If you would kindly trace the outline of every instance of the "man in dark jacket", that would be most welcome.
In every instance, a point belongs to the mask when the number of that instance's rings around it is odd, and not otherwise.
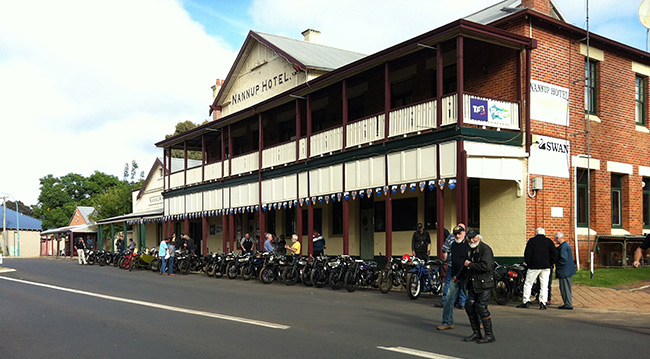
[[[428,232],[424,231],[422,223],[418,223],[417,228],[412,237],[412,255],[418,258],[426,260],[430,253],[429,249],[429,245],[431,242],[430,237]]]
[[[482,237],[475,229],[468,229],[466,237],[468,238],[469,249],[467,259],[464,263],[464,267],[459,276],[463,277],[463,272],[467,272],[467,297],[465,309],[469,319],[473,334],[462,340],[467,342],[490,343],[495,341],[491,319],[491,314],[488,309],[488,305],[494,284],[494,258],[492,249],[482,241]],[[482,321],[485,334],[484,338],[481,334],[480,327]]]
[[[528,240],[525,249],[524,256],[527,267],[527,272],[523,292],[523,297],[522,304],[518,305],[517,308],[528,308],[532,287],[536,280],[539,278],[540,284],[540,288],[539,303],[540,309],[545,310],[547,302],[549,277],[551,269],[557,258],[557,251],[554,244],[551,239],[545,236],[545,229],[540,227],[536,229],[536,235]]]
[[[576,270],[573,258],[571,247],[566,241],[562,232],[557,232],[554,237],[555,244],[558,244],[557,250],[558,254],[556,266],[556,275],[559,280],[559,285],[561,296],[563,300],[563,305],[558,307],[558,309],[571,310],[573,309],[572,300],[572,276],[576,274]]]

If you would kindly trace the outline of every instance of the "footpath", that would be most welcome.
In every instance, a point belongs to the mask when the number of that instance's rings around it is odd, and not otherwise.
[[[574,308],[578,309],[582,308],[595,309],[614,311],[635,312],[650,313],[650,282],[646,282],[638,287],[632,288],[603,288],[578,285],[574,284],[572,288],[572,299]],[[559,281],[554,279],[552,283],[552,301],[548,308],[563,305],[558,285]]]

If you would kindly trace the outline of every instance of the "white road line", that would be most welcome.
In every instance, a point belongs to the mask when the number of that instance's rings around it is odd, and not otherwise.
[[[0,274],[5,273],[14,272],[17,270],[13,269],[2,269],[1,271],[0,269]]]
[[[437,359],[461,359],[461,358],[434,353],[414,349],[402,347],[388,347],[378,346],[377,348],[390,351],[397,352],[410,355],[426,358]]]
[[[276,329],[289,329],[290,326],[262,321],[238,317],[208,312],[170,306],[162,304],[124,298],[83,291],[79,290],[66,288],[57,286],[1,276],[0,279],[53,289],[83,295],[121,302],[149,307],[183,313],[196,315],[218,319],[231,321]]]

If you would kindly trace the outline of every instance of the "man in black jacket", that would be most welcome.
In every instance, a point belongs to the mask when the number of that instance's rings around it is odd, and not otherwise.
[[[412,237],[412,255],[424,260],[426,260],[430,254],[429,245],[431,242],[430,237],[428,232],[424,231],[422,223],[418,223],[417,228]]]
[[[529,304],[532,286],[539,277],[540,284],[539,305],[542,310],[547,309],[548,290],[548,286],[551,269],[557,258],[557,251],[552,240],[545,236],[545,229],[540,227],[536,229],[536,235],[528,240],[525,248],[524,257],[527,268],[527,272],[523,292],[523,302],[516,308],[528,308]]]
[[[482,241],[482,236],[474,229],[468,229],[466,237],[469,239],[469,246],[468,257],[464,263],[464,267],[459,276],[462,276],[462,272],[466,270],[468,279],[467,288],[467,297],[465,309],[469,319],[473,334],[462,340],[467,342],[490,343],[495,341],[491,319],[491,314],[488,309],[488,305],[494,284],[494,258],[492,249]],[[481,334],[480,327],[482,321],[485,334],[484,338]]]

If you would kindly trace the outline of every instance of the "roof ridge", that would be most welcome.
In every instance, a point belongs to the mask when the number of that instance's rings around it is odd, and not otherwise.
[[[303,44],[310,46],[315,46],[327,48],[352,53],[360,55],[367,56],[367,54],[355,51],[353,51],[337,47],[306,41],[285,36],[267,33],[259,31],[251,30],[254,33],[264,36],[268,36],[278,38],[294,41],[298,43]]]

